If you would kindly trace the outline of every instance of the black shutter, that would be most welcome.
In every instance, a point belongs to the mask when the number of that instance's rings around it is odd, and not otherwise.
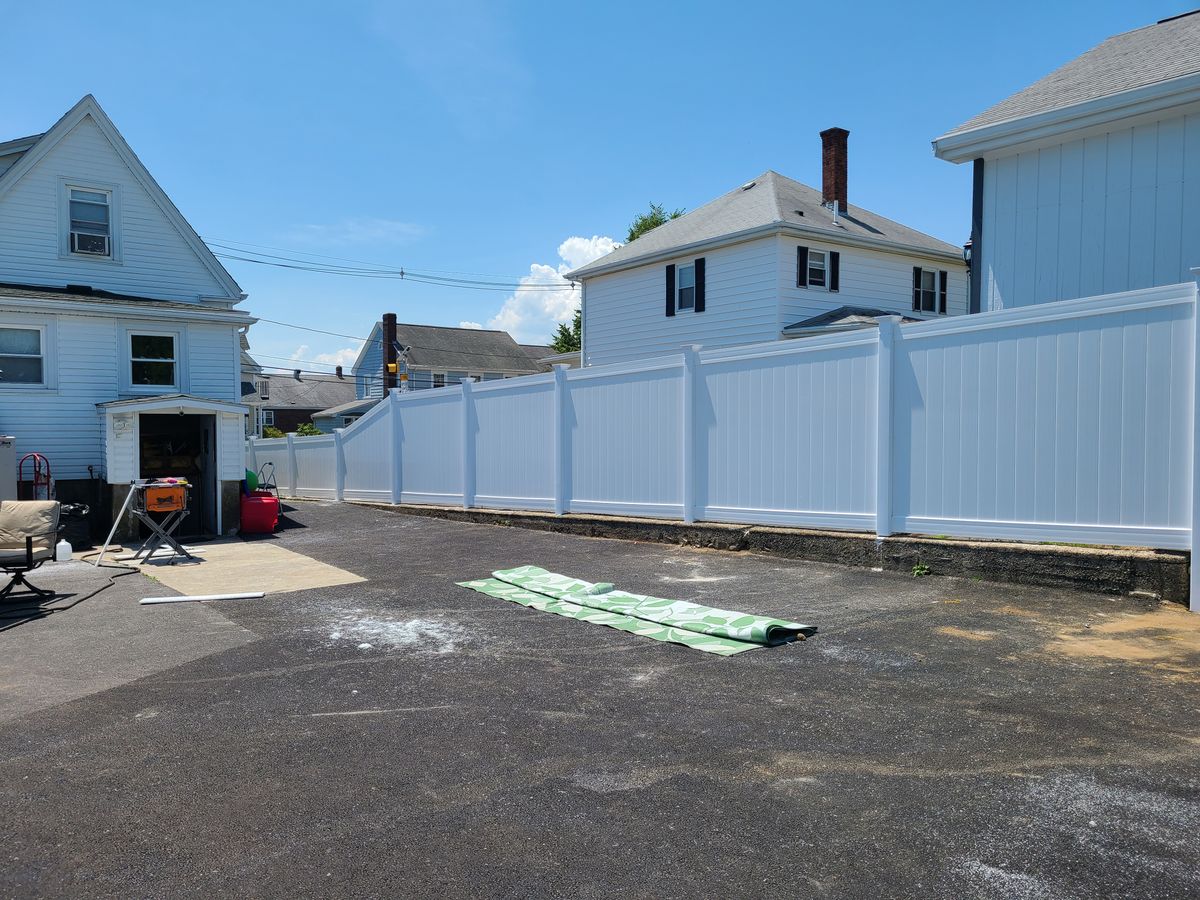
[[[665,312],[667,316],[675,316],[675,277],[676,269],[675,265],[671,264],[666,266],[666,303]]]
[[[705,258],[697,258],[694,262],[694,278],[695,282],[694,295],[694,312],[699,313],[705,311]]]
[[[939,272],[939,313],[946,314],[947,310],[948,276],[948,272],[943,270]]]
[[[835,251],[831,251],[829,255],[830,262],[829,287],[829,292],[838,292],[840,288],[840,252]]]
[[[804,288],[808,288],[808,248],[803,246],[797,247],[797,287]]]
[[[921,309],[921,267],[913,267],[913,292],[912,309],[919,312]]]

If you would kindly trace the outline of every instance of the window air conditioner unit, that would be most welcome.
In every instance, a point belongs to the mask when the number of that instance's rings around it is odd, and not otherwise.
[[[75,232],[71,232],[70,236],[71,244],[71,251],[77,253],[101,256],[106,256],[110,255],[109,246],[109,237],[105,235],[97,235]]]

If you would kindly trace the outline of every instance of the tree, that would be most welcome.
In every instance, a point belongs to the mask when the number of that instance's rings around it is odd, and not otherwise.
[[[267,439],[282,438],[286,436],[282,430],[272,425],[264,425],[262,431],[262,436]]]
[[[577,309],[574,314],[573,320],[570,326],[565,323],[559,323],[556,333],[551,343],[551,347],[555,353],[562,353],[575,352],[581,350],[581,310]]]
[[[677,209],[669,213],[666,212],[662,204],[650,203],[648,212],[637,215],[629,227],[626,243],[632,242],[643,234],[659,226],[672,219],[680,217],[684,214],[684,209]]]
[[[305,422],[298,425],[295,433],[299,436],[318,436],[324,433],[317,427],[317,426],[310,422]]]

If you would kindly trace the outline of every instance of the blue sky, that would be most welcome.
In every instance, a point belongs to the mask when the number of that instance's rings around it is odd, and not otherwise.
[[[692,209],[769,168],[819,187],[821,130],[834,124],[850,129],[850,201],[957,244],[969,233],[970,170],[934,159],[929,140],[1110,36],[1189,9],[1186,2],[971,3],[623,3],[356,2],[71,4],[69,24],[61,4],[0,3],[0,55],[10,73],[25,73],[0,96],[0,139],[42,131],[85,93],[93,93],[202,237],[427,271],[478,273],[506,283],[558,283],[558,272],[603,250],[651,200]],[[555,318],[568,316],[572,295],[558,290],[485,291],[291,271],[232,261],[226,264],[250,296],[242,306],[258,316],[359,336],[386,310],[411,323],[503,325],[525,341],[548,338]],[[352,359],[355,342],[263,323],[250,333],[264,364]]]

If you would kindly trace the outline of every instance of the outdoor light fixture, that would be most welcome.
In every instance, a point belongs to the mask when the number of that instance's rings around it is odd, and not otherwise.
[[[969,240],[963,245],[962,252],[962,257],[965,264],[970,267],[972,259],[972,247],[973,241]]]

